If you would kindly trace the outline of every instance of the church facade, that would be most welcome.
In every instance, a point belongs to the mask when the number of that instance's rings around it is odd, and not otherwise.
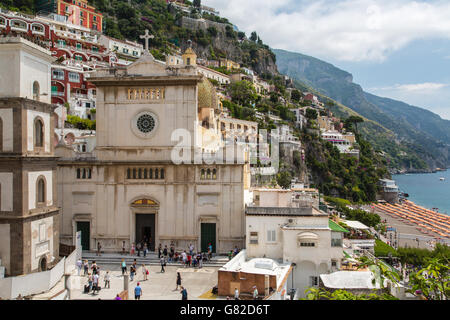
[[[58,164],[58,183],[59,205],[62,209],[61,228],[61,243],[73,244],[76,231],[82,230],[82,244],[84,250],[95,250],[99,242],[105,252],[128,251],[133,243],[146,241],[151,251],[161,245],[173,245],[179,250],[186,249],[191,242],[197,250],[206,251],[209,244],[213,245],[213,252],[224,253],[237,246],[243,248],[245,241],[244,192],[249,188],[250,172],[245,152],[239,150],[225,151],[219,128],[219,105],[214,88],[199,72],[195,64],[195,54],[189,47],[183,57],[183,65],[171,66],[156,60],[147,52],[139,60],[127,67],[99,71],[89,80],[97,86],[97,138],[95,150],[89,154],[76,152],[62,144],[57,147],[57,155],[61,157]],[[203,151],[229,155],[222,163],[210,162],[208,157],[193,161]],[[180,131],[186,138],[180,150]],[[173,161],[181,156],[184,162]]]

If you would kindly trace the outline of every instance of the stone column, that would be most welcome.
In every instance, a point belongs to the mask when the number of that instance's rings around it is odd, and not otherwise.
[[[123,277],[124,281],[124,289],[122,290],[127,291],[128,291],[129,283],[129,277],[126,273]]]

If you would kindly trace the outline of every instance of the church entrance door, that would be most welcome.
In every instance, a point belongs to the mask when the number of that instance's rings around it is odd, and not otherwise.
[[[216,253],[216,224],[214,223],[201,223],[201,248],[202,252],[208,252],[208,247],[210,243],[212,246],[212,253]]]
[[[137,245],[137,243],[143,241],[147,242],[148,250],[151,251],[155,251],[155,214],[136,214],[136,237],[135,241]]]
[[[82,222],[78,221],[77,224],[77,232],[80,231],[81,231],[81,242],[82,250],[90,250],[90,222]]]

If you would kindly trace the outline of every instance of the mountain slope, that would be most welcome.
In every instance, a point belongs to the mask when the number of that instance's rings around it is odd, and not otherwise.
[[[417,170],[424,170],[424,163],[430,169],[449,167],[450,163],[449,153],[450,129],[450,121],[442,119],[437,115],[429,111],[390,99],[380,97],[367,93],[357,84],[353,83],[353,78],[351,74],[335,67],[333,65],[312,57],[282,50],[273,50],[277,56],[277,64],[280,72],[300,81],[346,106],[368,119],[375,121],[395,134],[395,140],[386,148],[378,142],[379,136],[369,136],[372,130],[366,130],[366,137],[374,144],[380,147],[390,155],[394,162],[391,166],[398,169]]]

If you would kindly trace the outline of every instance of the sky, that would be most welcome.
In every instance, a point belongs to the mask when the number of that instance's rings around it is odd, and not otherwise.
[[[360,84],[364,90],[377,95],[391,98],[430,110],[445,119],[450,119],[450,1],[444,0],[277,0],[202,0],[202,4],[216,8],[222,16],[227,18],[249,36],[252,31],[256,31],[262,40],[272,48],[283,49],[308,55],[321,59],[353,74],[354,82]]]

